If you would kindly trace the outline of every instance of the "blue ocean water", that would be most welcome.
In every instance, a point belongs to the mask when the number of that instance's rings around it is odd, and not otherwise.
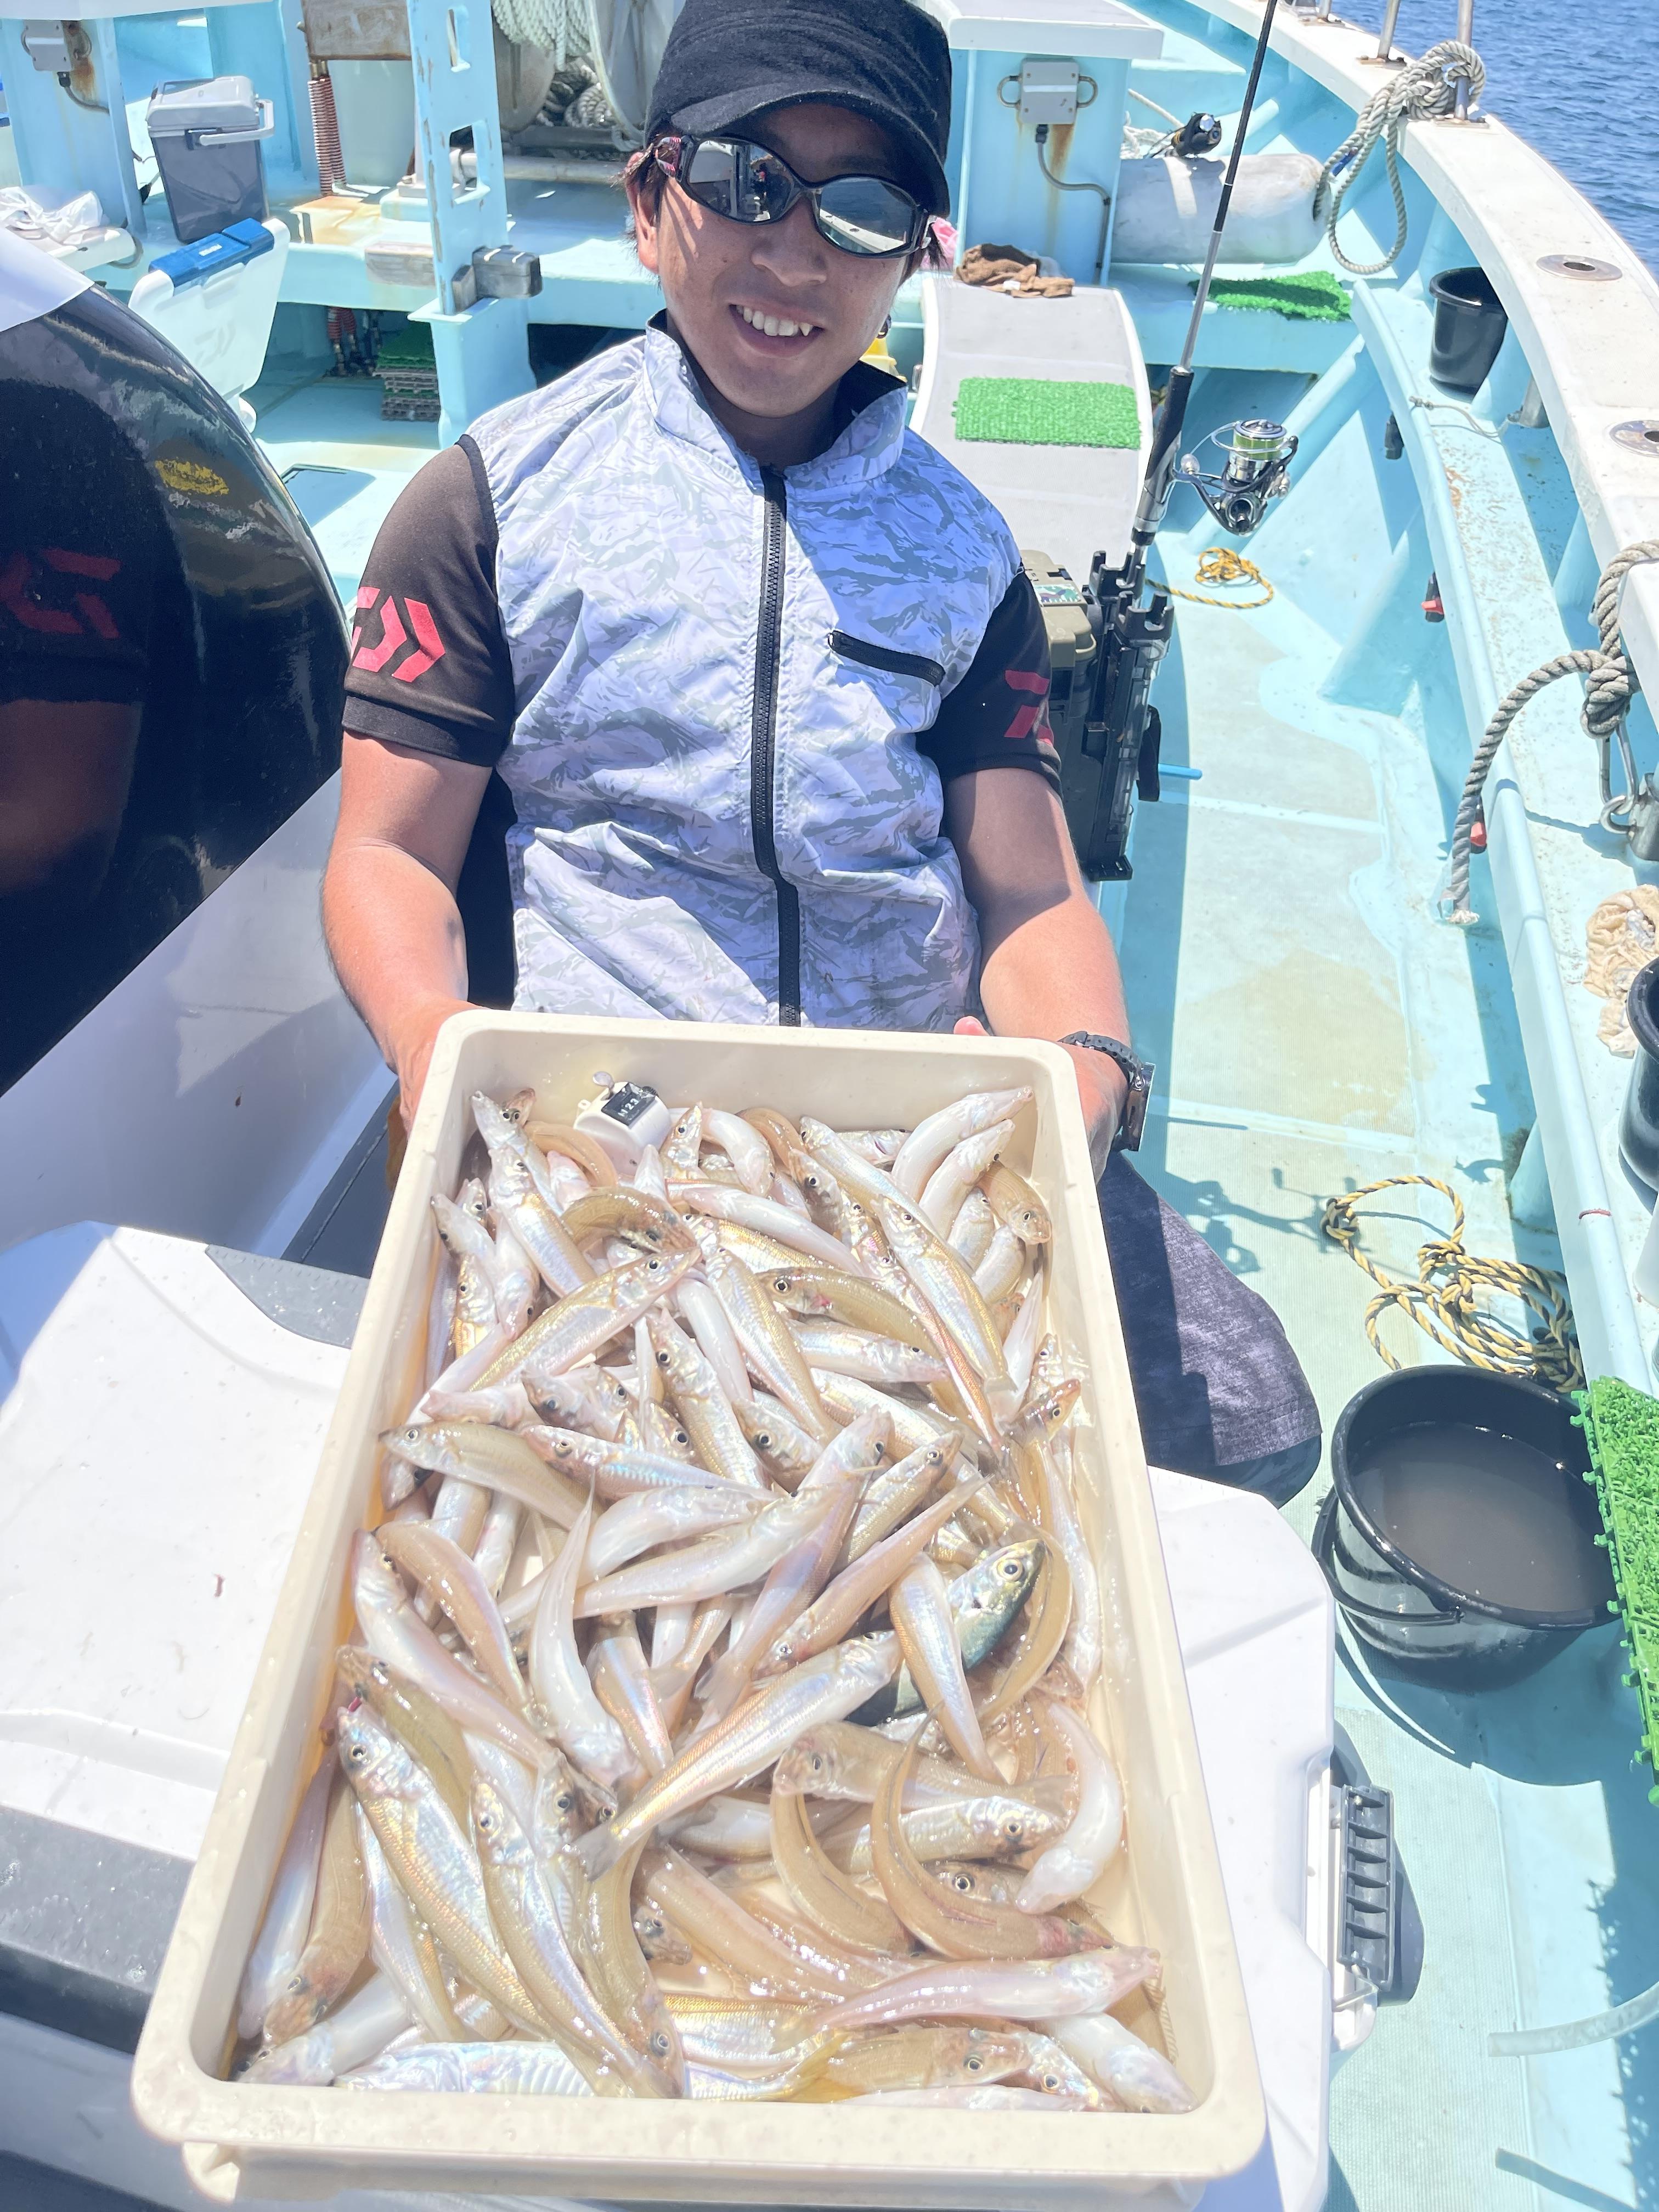
[[[1659,58],[1655,58],[1659,13],[1648,0],[1475,0],[1473,41],[1488,71],[1482,106],[1531,143],[1593,202],[1655,272],[1659,275]],[[1397,33],[1398,46],[1413,56],[1456,32],[1455,0],[1403,0]],[[1342,15],[1373,27],[1380,26],[1382,0],[1336,0]]]

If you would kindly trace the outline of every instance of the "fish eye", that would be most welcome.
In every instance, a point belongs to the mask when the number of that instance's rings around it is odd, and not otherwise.
[[[555,1809],[561,1814],[567,1814],[573,1810],[574,1802],[574,1797],[568,1793],[562,1793],[555,1802]]]
[[[964,2063],[965,2070],[970,2073],[975,2073],[982,2069],[984,2062],[981,2057],[975,2055],[968,2057]]]
[[[1018,1818],[1010,1818],[1004,1823],[1004,1834],[1011,1843],[1017,1844],[1023,1843],[1025,1833],[1024,1821]]]
[[[1019,1562],[1011,1559],[1004,1562],[999,1571],[1006,1579],[1012,1580],[1019,1578],[1022,1571]]]
[[[958,1872],[951,1878],[952,1886],[959,1893],[965,1894],[970,1893],[974,1887],[972,1880],[966,1873]]]
[[[683,1446],[689,1444],[690,1439],[688,1432],[683,1428],[677,1428],[673,1434],[673,1440],[676,1444]]]
[[[770,1451],[774,1441],[770,1431],[763,1430],[757,1432],[752,1439],[755,1448],[763,1451]]]
[[[789,1279],[787,1276],[779,1276],[773,1279],[771,1286],[774,1291],[779,1293],[786,1292],[791,1286]]]
[[[670,1363],[670,1355],[666,1350],[659,1350],[655,1356],[656,1363],[660,1368],[666,1369]]]
[[[820,1752],[816,1752],[809,1755],[809,1764],[811,1771],[816,1774],[823,1771],[826,1764],[825,1755]]]
[[[671,2046],[667,2034],[660,2030],[653,2033],[649,2039],[650,2048],[656,2056],[664,2057],[668,2055]]]
[[[1060,2078],[1056,2073],[1051,2070],[1045,2070],[1040,2077],[1040,2085],[1044,2090],[1051,2093],[1058,2090],[1061,2085]]]

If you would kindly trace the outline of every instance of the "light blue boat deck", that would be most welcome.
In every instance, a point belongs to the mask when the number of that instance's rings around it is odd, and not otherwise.
[[[350,611],[377,532],[407,480],[438,448],[438,425],[380,420],[379,382],[358,378],[284,386],[281,363],[273,373],[268,362],[266,376],[251,396],[258,413],[258,436],[323,550],[343,605]]]
[[[1559,1267],[1553,1235],[1516,1227],[1506,1194],[1533,1114],[1503,948],[1480,866],[1488,920],[1467,934],[1436,921],[1433,903],[1468,748],[1447,627],[1426,625],[1419,607],[1433,557],[1407,465],[1378,459],[1388,397],[1362,360],[1334,435],[1297,467],[1296,488],[1245,549],[1277,589],[1259,613],[1180,605],[1176,647],[1158,680],[1166,757],[1203,770],[1140,812],[1121,947],[1138,1042],[1160,1070],[1140,1164],[1168,1199],[1279,1311],[1310,1376],[1328,1431],[1350,1395],[1382,1371],[1362,1325],[1373,1285],[1318,1226],[1328,1196],[1395,1174],[1425,1173],[1449,1183],[1465,1202],[1470,1251]],[[1652,2120],[1659,2042],[1651,2029],[1580,2052],[1521,2062],[1486,2055],[1490,2032],[1586,2017],[1659,1981],[1659,1820],[1632,1756],[1640,1727],[1612,1627],[1585,1636],[1534,1679],[1504,1692],[1449,1697],[1339,1636],[1338,1715],[1376,1780],[1395,1792],[1396,1835],[1425,1925],[1424,1978],[1409,2005],[1388,2008],[1333,2085],[1331,2203],[1334,2209],[1632,2207],[1659,2199]],[[1405,1189],[1365,1216],[1364,1244],[1392,1273],[1413,1275],[1417,1245],[1446,1215],[1436,1194]],[[1194,401],[1208,422],[1283,408],[1287,379],[1207,378]],[[1191,495],[1179,495],[1161,546],[1168,580],[1192,589],[1197,555],[1217,534]],[[1385,1339],[1406,1364],[1437,1356],[1426,1338],[1391,1316]],[[1328,1481],[1322,1474],[1290,1511],[1305,1537]],[[1572,765],[1592,775],[1582,737]]]

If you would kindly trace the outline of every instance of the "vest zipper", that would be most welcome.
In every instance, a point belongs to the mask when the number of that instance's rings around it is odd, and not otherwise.
[[[761,471],[764,507],[762,576],[757,629],[751,732],[750,823],[756,863],[775,886],[777,915],[777,994],[780,1026],[800,1024],[800,939],[799,893],[780,869],[775,842],[775,781],[776,720],[786,545],[787,490],[781,471]]]

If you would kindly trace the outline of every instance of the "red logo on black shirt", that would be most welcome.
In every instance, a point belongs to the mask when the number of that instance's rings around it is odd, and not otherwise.
[[[1009,669],[1004,671],[1004,680],[1012,690],[1032,695],[1030,703],[1020,705],[1005,732],[1005,741],[1020,741],[1030,736],[1044,716],[1046,699],[1049,687],[1048,678],[1039,672]]]
[[[26,629],[46,635],[82,637],[90,635],[107,642],[118,639],[119,630],[104,599],[99,593],[67,586],[53,588],[40,566],[59,576],[107,582],[119,572],[119,560],[46,546],[35,560],[20,550],[0,571],[0,605]]]
[[[365,585],[358,589],[354,629],[356,646],[350,666],[371,674],[388,672],[388,665],[407,645],[413,647],[389,672],[393,679],[410,684],[423,675],[444,657],[446,650],[427,604]],[[367,635],[376,611],[380,616],[378,640],[371,643]]]

